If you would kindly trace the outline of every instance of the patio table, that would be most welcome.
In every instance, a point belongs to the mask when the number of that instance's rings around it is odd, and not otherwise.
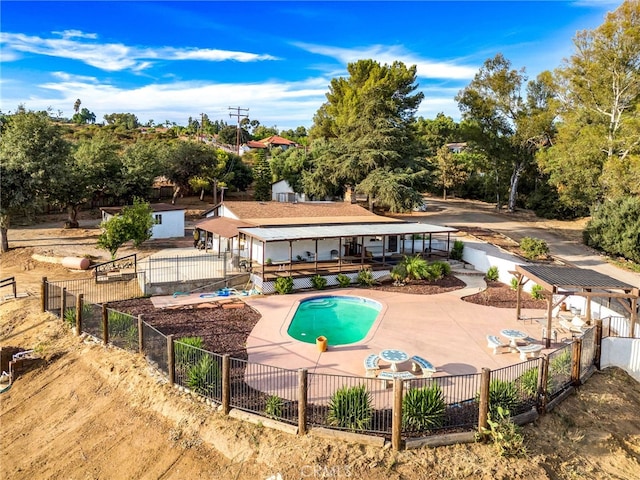
[[[528,337],[527,333],[518,330],[512,329],[504,329],[500,332],[503,337],[510,339],[508,340],[510,341],[509,345],[512,350],[517,348],[517,341]]]
[[[401,350],[395,349],[386,349],[381,351],[379,355],[381,359],[389,363],[392,371],[397,371],[397,364],[407,361],[409,357],[407,353]]]

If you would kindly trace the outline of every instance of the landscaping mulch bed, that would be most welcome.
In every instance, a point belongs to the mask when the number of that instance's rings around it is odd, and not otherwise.
[[[214,307],[210,304],[205,304],[175,309],[157,309],[152,303],[150,299],[144,298],[110,303],[109,308],[135,315],[143,314],[143,320],[161,332],[166,335],[174,335],[175,339],[190,336],[202,337],[205,349],[218,354],[227,354],[239,359],[247,360],[246,343],[248,336],[260,318],[259,314],[245,304],[242,308],[225,309],[220,306]]]
[[[464,297],[463,300],[471,303],[502,308],[516,308],[517,296],[517,292],[508,286],[500,282],[494,281],[487,281],[487,289],[471,296]],[[546,309],[547,305],[546,300],[536,300],[532,298],[530,294],[526,292],[522,292],[521,297],[521,308],[532,309]]]
[[[401,286],[395,286],[393,280],[386,280],[377,285],[365,288],[373,290],[412,294],[432,295],[460,289],[464,288],[466,285],[463,281],[452,275],[448,275],[436,281],[418,280],[414,280]]]

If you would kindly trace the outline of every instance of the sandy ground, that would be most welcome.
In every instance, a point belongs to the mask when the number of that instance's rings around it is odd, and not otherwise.
[[[640,385],[618,368],[599,372],[558,408],[524,429],[527,456],[516,459],[498,457],[492,445],[473,444],[398,452],[307,435],[300,437],[225,417],[211,407],[171,388],[138,356],[98,344],[87,338],[73,336],[56,318],[39,312],[38,287],[42,275],[57,279],[76,275],[58,265],[33,261],[30,254],[47,250],[54,255],[80,251],[77,242],[86,241],[90,249],[95,228],[82,235],[47,224],[41,228],[32,227],[10,230],[11,247],[19,247],[0,257],[2,276],[17,275],[19,292],[32,291],[33,296],[0,304],[0,345],[36,349],[44,364],[19,378],[10,389],[0,395],[0,479],[73,479],[90,478],[113,479],[267,479],[280,473],[283,480],[313,478],[412,479],[640,479]]]

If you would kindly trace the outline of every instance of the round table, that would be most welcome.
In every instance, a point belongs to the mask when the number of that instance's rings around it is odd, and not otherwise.
[[[514,350],[517,346],[516,341],[522,339],[527,338],[528,334],[524,332],[518,330],[512,329],[504,329],[499,333],[510,340],[509,346]]]
[[[381,351],[379,355],[381,359],[391,364],[391,370],[395,372],[397,369],[397,364],[407,361],[409,357],[407,353],[401,350],[395,349],[386,349]]]

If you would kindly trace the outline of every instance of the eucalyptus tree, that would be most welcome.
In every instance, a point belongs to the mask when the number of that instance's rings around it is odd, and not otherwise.
[[[580,31],[574,38],[574,52],[555,73],[561,106],[560,111],[562,120],[553,146],[538,156],[539,165],[544,172],[548,173],[552,184],[557,187],[562,203],[586,211],[593,203],[603,199],[640,195],[640,70],[640,1],[625,1],[618,9],[607,15],[603,24],[593,30]]]
[[[316,113],[310,134],[313,139],[323,138],[330,144],[314,160],[313,168],[320,171],[322,175],[315,175],[316,179],[324,183],[323,190],[328,191],[350,185],[368,196],[371,209],[374,202],[393,211],[404,211],[420,200],[417,191],[424,176],[419,146],[415,130],[415,113],[425,95],[416,92],[416,66],[407,67],[401,62],[382,65],[373,60],[361,60],[348,64],[349,77],[332,79],[326,101]],[[375,174],[375,179],[386,184],[380,185],[367,177]],[[390,190],[397,187],[397,194],[390,195]]]
[[[28,215],[34,212],[39,204],[50,201],[57,182],[67,174],[64,167],[70,153],[70,145],[63,137],[59,126],[51,121],[47,112],[34,112],[19,108],[16,114],[4,117],[8,125],[3,126],[2,139],[0,143],[0,190],[1,194],[0,213],[0,251],[4,252],[8,250],[7,232],[14,214]]]
[[[472,149],[479,149],[492,163],[493,174],[496,182],[496,197],[498,209],[501,204],[501,192],[505,190],[504,179],[504,172],[510,172],[508,180],[508,210],[515,211],[519,182],[522,174],[533,161],[537,149],[547,145],[550,140],[549,133],[553,128],[554,115],[541,115],[540,110],[548,111],[547,106],[553,92],[547,87],[549,74],[543,73],[534,81],[528,83],[524,69],[516,70],[511,68],[511,62],[501,54],[497,54],[493,59],[487,59],[470,84],[456,96],[464,120],[476,125],[479,134],[473,142]]]

